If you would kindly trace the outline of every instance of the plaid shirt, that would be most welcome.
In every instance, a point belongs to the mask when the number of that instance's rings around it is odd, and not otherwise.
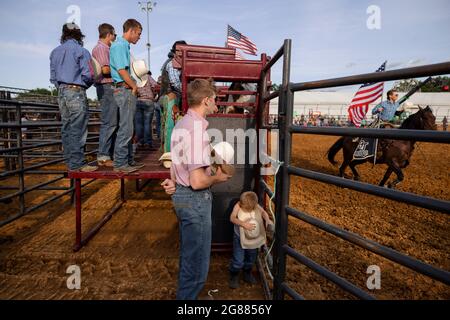
[[[141,88],[138,88],[138,100],[154,101],[155,95],[153,91],[156,86],[157,86],[157,83],[150,75],[149,78],[145,86]]]

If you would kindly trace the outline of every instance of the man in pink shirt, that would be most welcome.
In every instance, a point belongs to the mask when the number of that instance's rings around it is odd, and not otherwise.
[[[209,137],[206,131],[208,124],[206,116],[218,111],[215,101],[216,97],[216,89],[210,80],[198,79],[189,84],[187,91],[189,109],[187,113],[175,126],[171,138],[171,155],[172,159],[171,174],[171,179],[165,180],[162,185],[168,194],[172,194],[172,199],[179,223],[180,235],[180,265],[178,281],[177,300],[196,300],[207,279],[209,267],[211,244],[211,223],[212,195],[210,189],[211,185],[227,181],[231,177],[218,169],[215,175],[211,176],[209,168],[211,152]]]
[[[101,75],[96,81],[97,96],[100,103],[101,113],[101,122],[99,138],[99,146],[97,158],[98,165],[112,167],[113,163],[111,159],[113,152],[113,136],[117,127],[118,115],[118,108],[113,97],[114,90],[110,67],[110,47],[116,36],[114,28],[110,24],[104,23],[98,27],[99,35],[99,40],[97,44],[93,49],[92,56],[97,60],[101,67]]]

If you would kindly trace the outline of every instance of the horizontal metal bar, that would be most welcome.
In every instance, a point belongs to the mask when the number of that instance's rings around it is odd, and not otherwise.
[[[278,91],[280,90],[277,90],[273,92],[268,95],[263,99],[264,103],[266,103],[275,98],[279,97],[280,92]]]
[[[285,282],[284,281],[281,285],[281,287],[285,293],[286,293],[292,298],[295,300],[305,300],[305,298],[299,294],[294,290]]]
[[[345,86],[365,83],[378,82],[419,77],[434,76],[439,75],[450,74],[450,62],[441,63],[428,65],[381,72],[377,72],[344,77],[324,80],[303,82],[301,83],[296,83],[291,85],[291,91],[297,91],[336,87],[341,86]]]
[[[294,133],[322,135],[343,136],[359,137],[378,138],[386,139],[409,140],[428,142],[445,143],[450,143],[450,132],[429,130],[392,129],[359,128],[322,127],[307,127],[291,125],[289,128],[290,132]]]
[[[5,153],[9,153],[13,152],[29,150],[39,148],[56,145],[60,145],[61,144],[61,140],[60,142],[55,142],[38,144],[29,146],[24,146],[19,148],[15,147],[16,148],[2,149],[0,147],[0,154]]]
[[[43,103],[29,102],[17,100],[14,100],[0,99],[0,103],[5,104],[25,106],[45,107],[48,108],[58,108],[58,105],[56,104],[47,104]]]
[[[392,261],[393,261],[429,277],[444,283],[450,286],[450,273],[446,271],[432,266],[391,249],[378,243],[364,238],[354,233],[344,230],[320,220],[307,214],[290,207],[286,207],[286,212],[290,215],[319,228],[340,238],[366,249]]]
[[[410,204],[427,209],[439,211],[448,214],[450,213],[450,202],[448,201],[435,199],[430,197],[409,193],[383,187],[377,186],[367,183],[356,181],[314,171],[288,166],[288,173],[310,179],[362,192],[368,194],[370,194],[405,203]]]
[[[260,180],[260,184],[264,190],[269,196],[271,199],[273,196],[273,192],[265,181],[261,178]]]
[[[262,72],[265,73],[283,56],[284,52],[284,45],[279,48],[279,49],[275,54],[264,67],[263,66]]]
[[[21,191],[6,195],[6,196],[0,198],[0,202],[20,196],[40,188],[61,180],[65,178],[64,176],[62,177],[54,178],[54,179],[44,182],[38,184],[27,188],[22,191]]]
[[[35,122],[29,121],[20,124],[16,122],[6,122],[0,123],[0,128],[25,128],[46,127],[50,127],[54,126],[56,128],[55,129],[61,126],[62,126],[62,122],[58,121],[50,122],[41,121],[43,122],[37,121]],[[101,125],[101,122],[89,122],[88,125],[89,126],[97,125]]]
[[[300,263],[306,266],[318,274],[331,281],[344,290],[361,299],[368,300],[375,300],[375,297],[367,293],[347,280],[330,271],[324,267],[300,253],[296,251],[291,247],[285,244],[282,248],[287,254],[296,260]]]
[[[34,206],[27,208],[24,213],[20,213],[3,221],[0,222],[0,228],[16,220],[45,205],[51,202],[56,200],[61,197],[69,193],[74,191],[74,186],[66,191],[47,199],[40,203]],[[83,187],[95,181],[97,179],[92,179],[81,186]]]

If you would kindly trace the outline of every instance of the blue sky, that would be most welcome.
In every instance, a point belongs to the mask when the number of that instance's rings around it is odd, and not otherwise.
[[[450,61],[450,0],[411,1],[401,0],[375,0],[295,1],[287,0],[267,2],[253,0],[239,1],[208,1],[160,0],[150,16],[151,66],[153,74],[157,75],[170,47],[175,40],[183,39],[192,44],[223,46],[226,38],[226,25],[230,25],[250,38],[258,47],[260,53],[274,54],[285,38],[293,39],[291,81],[313,80],[375,71],[384,60],[388,60],[388,69]],[[0,85],[30,88],[49,86],[49,53],[59,42],[61,26],[71,16],[66,11],[69,6],[76,5],[81,9],[81,27],[86,36],[85,47],[90,50],[98,40],[97,27],[100,23],[107,22],[115,26],[117,33],[121,34],[122,24],[128,18],[136,18],[146,26],[146,17],[139,7],[137,1],[111,0],[107,1],[67,0],[1,0],[0,5]],[[377,5],[381,11],[381,30],[369,30],[365,24],[370,15],[365,12],[370,5]],[[146,58],[146,29],[142,39],[132,50],[135,57]],[[272,80],[279,83],[281,78],[279,65],[274,71]],[[89,95],[93,96],[92,88]]]

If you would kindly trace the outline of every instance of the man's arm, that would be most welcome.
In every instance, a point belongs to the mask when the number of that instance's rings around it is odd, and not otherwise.
[[[182,90],[182,85],[180,79],[180,71],[174,68],[172,64],[172,62],[169,62],[166,67],[169,77],[169,80],[171,84],[177,91],[181,92]]]
[[[374,115],[381,112],[383,107],[381,102],[380,104],[379,102],[379,104],[375,106],[372,110],[372,115]]]
[[[91,58],[89,51],[83,48],[80,59],[81,77],[84,82],[89,88],[93,83],[93,75],[90,68]]]
[[[126,69],[121,69],[117,71],[126,84],[132,88],[132,93],[135,95],[137,95],[137,86]]]
[[[191,187],[195,190],[199,190],[203,189],[208,188],[214,184],[215,184],[227,181],[227,180],[232,177],[222,172],[219,166],[215,175],[211,176],[206,173],[206,167],[202,167],[197,169],[193,170],[189,173],[189,179]]]
[[[56,78],[56,68],[55,63],[54,52],[52,52],[50,56],[50,82],[57,87],[58,85]]]

